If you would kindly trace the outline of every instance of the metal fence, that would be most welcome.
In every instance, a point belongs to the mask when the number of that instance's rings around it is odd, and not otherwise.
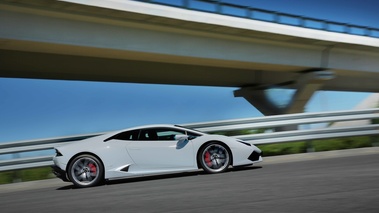
[[[184,124],[182,126],[199,130],[207,133],[224,132],[240,130],[268,129],[277,127],[281,127],[297,125],[341,122],[345,121],[368,120],[379,119],[379,109],[367,109],[365,110],[355,110],[317,113],[306,113],[274,116],[270,116],[255,118],[239,119],[208,122]],[[268,132],[266,133],[232,136],[256,144],[266,144],[312,140],[319,139],[346,137],[369,135],[379,135],[379,124],[372,124],[370,123],[358,126],[335,127],[325,124],[323,128],[306,129],[278,132]],[[87,138],[99,135],[104,133],[91,134],[27,141],[4,143],[0,143],[0,155],[10,154],[19,155],[24,152],[28,152],[44,150],[51,150],[55,147],[63,144],[70,143]],[[52,159],[53,156],[20,157],[9,160],[0,160],[0,171],[5,171],[22,169],[49,166],[53,164]]]
[[[353,24],[337,22],[296,15],[274,11],[255,8],[243,5],[235,4],[218,0],[133,0],[137,1],[150,3],[193,10],[224,15],[244,18],[269,22],[307,28],[347,34],[365,36],[379,38],[379,29],[366,26],[353,25]]]

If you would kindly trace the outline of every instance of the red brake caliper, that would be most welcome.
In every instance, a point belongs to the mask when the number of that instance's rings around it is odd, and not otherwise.
[[[96,173],[97,169],[95,165],[91,163],[89,165],[90,170],[92,173]]]
[[[207,165],[210,167],[212,166],[211,157],[210,153],[207,151],[205,154],[204,159]]]

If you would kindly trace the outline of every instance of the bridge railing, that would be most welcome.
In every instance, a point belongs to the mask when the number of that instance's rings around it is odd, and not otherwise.
[[[331,21],[296,15],[269,10],[260,9],[242,5],[235,4],[218,0],[133,0],[136,1],[151,3],[181,8],[205,12],[231,16],[276,23],[320,30],[339,33],[379,38],[379,29],[366,26],[362,26],[346,23]]]
[[[182,126],[199,130],[207,133],[222,132],[241,130],[267,129],[271,128],[298,125],[328,123],[362,120],[371,120],[379,118],[379,109],[375,109],[340,111],[316,113],[306,113],[285,115],[269,116],[256,118],[238,119],[199,123],[183,124]],[[327,126],[322,128],[291,130],[293,131],[272,132],[256,134],[232,136],[256,144],[267,144],[310,140],[369,135],[379,135],[379,124],[373,124],[369,123],[358,126],[333,127]],[[46,139],[4,143],[0,143],[0,155],[12,154],[19,156],[25,152],[29,152],[45,150],[49,150],[52,152],[54,147],[103,134],[103,133],[88,134],[64,137]],[[0,171],[5,171],[48,166],[52,165],[52,155],[41,155],[43,156],[23,157],[7,160],[0,160]]]

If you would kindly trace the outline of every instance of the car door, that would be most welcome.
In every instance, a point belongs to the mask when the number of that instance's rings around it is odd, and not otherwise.
[[[193,168],[195,165],[195,160],[192,143],[189,141],[184,141],[175,140],[175,135],[182,135],[186,132],[172,128],[148,128],[146,129],[141,129],[139,135],[138,141],[130,141],[127,145],[127,149],[134,162],[141,168],[154,170],[165,169],[180,169]]]

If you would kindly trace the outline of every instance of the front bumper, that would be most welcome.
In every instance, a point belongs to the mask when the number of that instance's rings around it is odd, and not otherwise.
[[[61,179],[66,182],[70,182],[68,178],[67,179],[67,175],[66,172],[57,166],[51,166],[52,169],[55,176]]]

